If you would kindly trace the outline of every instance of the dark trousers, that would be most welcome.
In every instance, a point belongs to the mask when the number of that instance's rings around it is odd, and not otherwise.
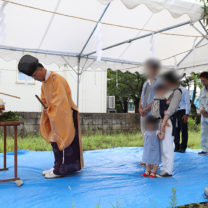
[[[188,124],[183,122],[183,117],[185,114],[185,110],[180,110],[176,112],[176,128],[174,136],[175,136],[174,140],[175,144],[175,149],[177,150],[181,149],[186,150],[188,141]],[[180,135],[182,132],[182,141],[180,144]]]
[[[60,151],[56,142],[53,142],[51,143],[54,155],[55,162],[54,163],[54,174],[59,175],[66,175],[72,173],[81,169],[80,160],[80,156],[79,137],[78,127],[77,112],[75,111],[73,111],[73,117],[75,129],[75,137],[72,143],[66,148],[62,151]]]

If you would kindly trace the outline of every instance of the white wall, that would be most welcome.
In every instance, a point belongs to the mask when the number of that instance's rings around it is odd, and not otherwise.
[[[0,96],[6,103],[6,111],[16,111],[33,112],[37,112],[41,111],[41,106],[35,97],[35,94],[40,95],[41,83],[36,81],[33,83],[17,83],[17,61],[13,61],[7,62],[1,59],[0,60],[0,92],[2,92],[22,97],[20,100],[1,95]],[[107,82],[107,72],[102,71],[98,69],[96,72],[84,72],[81,78],[80,85],[79,112],[106,113]],[[69,69],[70,68],[64,67],[59,68],[55,63],[44,67],[51,71],[59,71],[59,73],[65,77],[71,87],[73,99],[76,104],[77,101],[76,97],[77,95],[77,78],[74,72]]]

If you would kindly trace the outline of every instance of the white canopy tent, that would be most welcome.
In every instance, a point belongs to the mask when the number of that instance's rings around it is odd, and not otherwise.
[[[40,61],[46,64],[56,63],[59,67],[66,64],[77,74],[77,104],[79,96],[79,79],[82,73],[86,70],[94,70],[98,69],[105,70],[109,67],[116,70],[118,69],[133,72],[137,71],[142,73],[142,69],[141,64],[148,58],[152,56],[156,57],[161,60],[165,66],[174,66],[178,64],[180,69],[188,66],[187,72],[198,70],[194,65],[200,65],[201,59],[197,59],[193,62],[189,61],[189,65],[185,64],[185,59],[181,62],[184,56],[191,54],[196,44],[196,51],[200,43],[197,42],[203,38],[203,45],[207,42],[207,34],[203,22],[199,22],[203,15],[202,5],[194,0],[115,0],[111,1],[107,0],[34,0],[16,0],[10,1],[4,0],[0,0],[1,5],[0,18],[0,36],[1,40],[0,51],[0,57],[5,60],[18,60],[23,54],[30,53],[38,57]],[[207,63],[205,54],[203,54],[203,63]],[[98,57],[99,61],[95,61]]]

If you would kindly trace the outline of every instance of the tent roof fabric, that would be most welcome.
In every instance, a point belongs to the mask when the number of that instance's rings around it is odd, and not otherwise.
[[[202,18],[203,14],[203,11],[201,3],[197,2],[194,0],[147,0],[121,0],[122,3],[129,9],[133,9],[142,4],[143,4],[154,13],[157,13],[163,10],[168,10],[171,15],[175,18],[177,18],[185,14],[187,14],[193,23],[194,22],[195,22]],[[109,0],[99,0],[100,2],[105,3],[110,2]]]
[[[184,73],[189,74],[192,72],[201,72],[206,70],[207,72],[208,68],[208,60],[207,56],[208,46],[208,41],[205,39],[203,39],[198,46],[197,46],[195,50],[191,52],[187,58],[178,66],[180,71],[181,71]]]
[[[106,0],[90,0],[92,1],[72,0],[14,0],[5,5],[3,12],[3,24],[1,24],[1,37],[5,36],[4,40],[1,39],[0,46],[1,50],[0,57],[7,60],[14,59],[18,60],[20,56],[30,51],[38,51],[43,60],[42,62],[48,63],[59,59],[57,64],[61,65],[65,63],[60,57],[56,58],[50,54],[59,51],[59,56],[64,54],[68,56],[76,57],[81,51],[106,7],[106,5],[101,3],[110,3]],[[100,48],[104,48],[136,37],[145,35],[149,33],[187,21],[196,21],[202,16],[203,12],[200,4],[191,0],[122,0],[112,0],[107,10],[100,23],[99,29],[93,35],[83,53],[83,55],[96,51]],[[153,55],[163,61],[163,65],[174,65],[174,55],[191,49],[196,38],[202,35],[189,25],[173,29],[164,33],[159,33],[156,35],[151,35],[145,38],[134,41],[130,43],[126,43],[102,52],[102,57],[106,60],[113,60],[120,65],[114,64],[115,69],[126,68],[121,66],[121,62],[132,64],[138,63],[138,67],[128,70],[131,71],[140,70],[140,64]],[[194,24],[201,32],[204,32],[199,23]],[[184,56],[183,55],[177,55],[177,62]],[[18,51],[3,49],[12,49],[18,48]],[[1,7],[5,1],[1,0]]]

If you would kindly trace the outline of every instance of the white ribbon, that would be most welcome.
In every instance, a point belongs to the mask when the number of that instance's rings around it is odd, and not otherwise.
[[[96,49],[97,61],[100,61],[102,57],[103,52],[102,49],[103,48],[102,37],[101,26],[102,25],[98,24],[95,32],[96,42]]]

